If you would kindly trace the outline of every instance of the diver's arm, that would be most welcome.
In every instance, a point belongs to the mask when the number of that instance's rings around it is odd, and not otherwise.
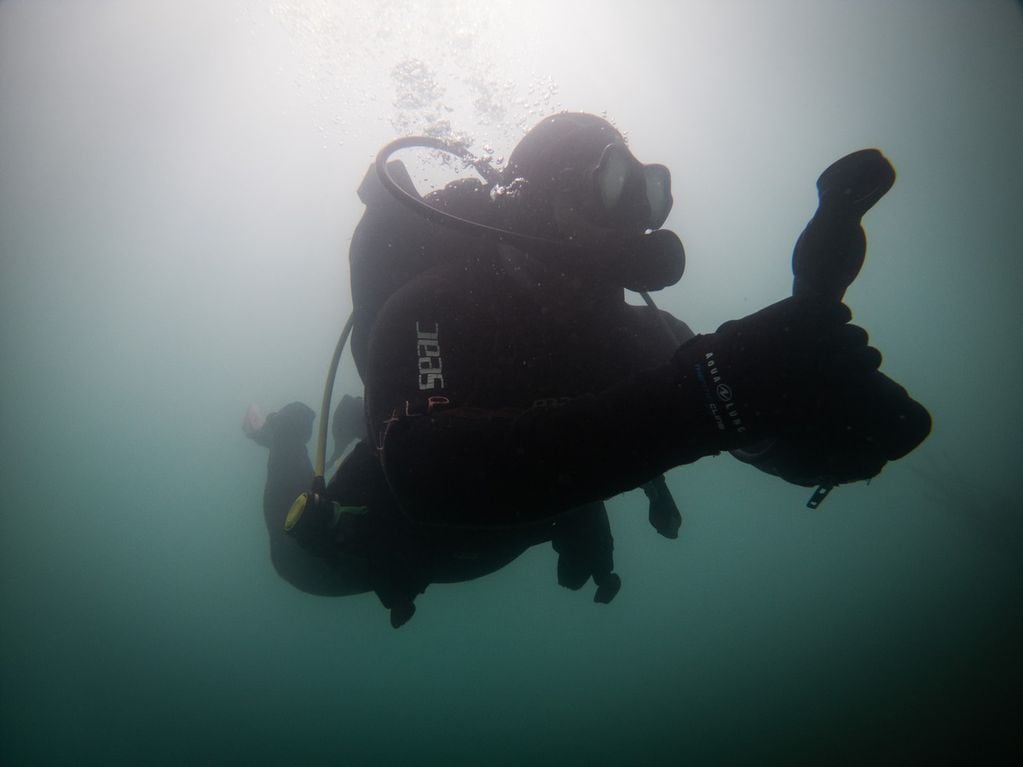
[[[872,477],[884,463],[906,453],[926,436],[930,419],[916,417],[892,444],[880,439],[911,401],[904,391],[881,391],[877,400],[857,393],[876,379],[881,354],[867,345],[867,333],[849,323],[852,314],[842,304],[790,298],[682,344],[667,364],[643,370],[602,391],[573,398],[553,406],[494,408],[478,406],[495,381],[488,380],[493,332],[465,294],[446,290],[441,282],[420,279],[395,295],[381,313],[371,344],[368,391],[371,426],[388,483],[408,514],[426,521],[465,524],[515,524],[539,519],[640,486],[669,469],[717,452],[745,447],[816,421],[823,414],[851,405],[838,392],[849,392],[869,430],[868,445],[881,459],[867,467],[857,460],[837,483]]]
[[[556,406],[494,409],[475,405],[492,384],[488,362],[493,334],[465,296],[425,277],[399,292],[381,311],[371,343],[367,392],[372,430],[389,483],[408,513],[425,520],[476,524],[513,523],[542,518],[637,487],[671,468],[725,448],[714,421],[706,416],[699,401],[682,391],[698,386],[693,376],[672,363],[646,370],[605,391],[573,398]]]
[[[820,403],[814,419],[790,424],[772,439],[733,453],[740,460],[795,484],[832,486],[845,477],[870,477],[876,475],[887,461],[900,458],[918,445],[930,430],[931,418],[924,407],[911,399],[905,389],[876,369],[861,379],[836,378],[818,397]],[[895,179],[895,169],[877,149],[864,149],[845,156],[828,167],[817,180],[819,207],[797,240],[793,255],[793,295],[804,300],[839,303],[862,267],[866,254],[866,236],[861,223],[862,216],[890,189]]]
[[[666,368],[645,372],[606,392],[574,398],[560,405],[498,410],[452,405],[421,413],[402,413],[396,408],[380,434],[381,458],[388,481],[407,512],[430,521],[470,524],[527,522],[558,514],[580,505],[601,500],[646,483],[671,468],[718,451],[714,434],[702,423],[703,415],[688,410],[684,399],[679,399],[674,372]]]

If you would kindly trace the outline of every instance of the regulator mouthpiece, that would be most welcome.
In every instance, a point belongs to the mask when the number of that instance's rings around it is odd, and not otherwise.
[[[685,270],[685,252],[680,238],[671,230],[659,229],[643,236],[636,251],[621,259],[622,272],[620,281],[626,289],[639,293],[660,290],[675,284],[681,279]]]

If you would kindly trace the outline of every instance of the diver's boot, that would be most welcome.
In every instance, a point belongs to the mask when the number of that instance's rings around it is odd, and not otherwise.
[[[557,578],[559,584],[572,590],[579,590],[592,577],[597,586],[594,602],[609,603],[621,588],[621,579],[613,571],[613,542],[606,510],[603,504],[598,502],[579,507],[559,517],[552,532],[551,543],[558,555]]]
[[[609,604],[620,590],[622,583],[620,578],[615,572],[611,572],[599,576],[595,574],[594,580],[598,587],[594,595],[594,603]]]
[[[866,250],[866,238],[860,223],[862,217],[893,185],[896,171],[877,149],[864,149],[841,158],[826,169],[817,180],[819,202],[818,209],[798,239],[793,253],[792,267],[795,277],[792,294],[841,301],[845,290],[857,276],[864,262]]]
[[[394,604],[390,607],[389,612],[390,621],[392,628],[399,628],[409,621],[413,616],[416,610],[416,606],[412,600],[408,599]]]
[[[682,517],[677,505],[670,491],[667,487],[664,476],[661,475],[641,487],[649,500],[648,517],[650,523],[660,535],[669,539],[677,539],[682,523]]]
[[[269,447],[269,432],[264,433],[264,427],[266,423],[266,418],[258,407],[253,403],[248,406],[242,421],[242,429],[245,435],[254,442],[264,447]]]
[[[292,442],[305,445],[312,436],[312,425],[316,415],[306,404],[299,402],[293,402],[264,418],[255,404],[250,404],[243,419],[242,428],[247,437],[263,447],[272,447],[275,443]]]
[[[424,592],[428,584],[418,571],[409,567],[410,560],[384,557],[371,561],[370,566],[373,588],[382,605],[388,610],[391,628],[399,628],[408,622],[416,612],[415,597]],[[402,552],[392,550],[388,554],[400,557]]]

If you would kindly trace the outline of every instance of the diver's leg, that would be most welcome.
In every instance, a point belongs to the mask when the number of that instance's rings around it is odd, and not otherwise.
[[[651,524],[659,534],[669,539],[676,539],[682,524],[682,516],[674,499],[666,484],[665,475],[661,475],[641,486],[649,501],[648,517]]]
[[[242,426],[248,437],[258,444],[269,448],[266,483],[264,489],[264,516],[268,530],[272,538],[284,535],[284,520],[291,505],[299,494],[309,489],[314,472],[305,446],[312,434],[312,426],[315,414],[309,407],[299,402],[293,402],[262,420],[251,408]]]
[[[592,577],[598,588],[593,601],[606,603],[611,601],[622,585],[620,579],[613,571],[613,540],[605,506],[601,501],[576,508],[557,518],[552,537],[553,548],[559,553],[557,573],[559,584],[577,591]]]

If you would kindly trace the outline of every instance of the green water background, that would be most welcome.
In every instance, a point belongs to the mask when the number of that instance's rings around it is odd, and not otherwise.
[[[1020,756],[1022,620],[1020,474],[1023,194],[1023,11],[1010,1],[453,4],[22,2],[0,1],[0,763],[5,765],[512,764],[1015,764]],[[882,147],[900,172],[894,191],[867,217],[868,263],[846,299],[885,355],[884,370],[931,408],[935,432],[923,447],[869,484],[840,488],[817,513],[802,508],[807,494],[720,456],[668,474],[687,521],[679,541],[664,541],[649,528],[641,492],[610,501],[622,591],[609,607],[556,586],[553,551],[537,548],[500,573],[471,584],[430,587],[410,625],[394,632],[373,595],[331,601],[295,593],[271,571],[260,510],[265,454],[242,437],[239,419],[250,401],[271,409],[297,398],[315,405],[336,333],[348,309],[346,246],[362,208],[353,192],[376,149],[398,131],[440,116],[506,154],[520,130],[561,107],[607,113],[627,134],[637,156],[672,168],[676,206],[668,223],[687,243],[688,274],[658,300],[701,332],[787,294],[791,245],[815,206],[814,179],[834,158],[865,145]],[[436,69],[405,102],[395,66],[411,54]],[[346,361],[340,391],[359,389]]]

